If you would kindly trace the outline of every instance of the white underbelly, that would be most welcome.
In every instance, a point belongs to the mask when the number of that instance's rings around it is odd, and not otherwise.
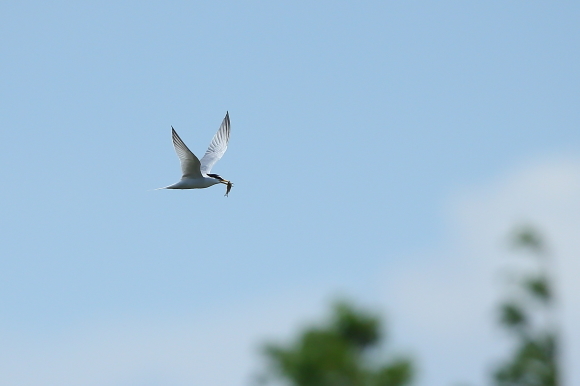
[[[215,179],[211,178],[207,178],[203,177],[204,178],[185,178],[173,185],[167,188],[174,189],[197,189],[206,188],[214,185],[219,183],[219,181]]]

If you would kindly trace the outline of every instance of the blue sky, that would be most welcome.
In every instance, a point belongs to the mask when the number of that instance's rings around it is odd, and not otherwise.
[[[433,308],[425,315],[421,297],[408,297],[410,282],[419,293],[446,287],[452,280],[428,282],[445,266],[459,277],[479,277],[482,306],[492,304],[493,266],[479,272],[476,256],[499,254],[500,232],[521,219],[537,219],[573,256],[575,235],[566,233],[580,224],[580,213],[570,197],[580,197],[573,182],[579,174],[580,6],[574,2],[374,2],[88,2],[23,2],[0,3],[0,156],[2,180],[0,266],[0,336],[6,351],[0,358],[0,368],[7,369],[12,384],[117,385],[247,384],[249,375],[259,367],[255,346],[265,339],[288,335],[304,322],[321,316],[330,299],[341,294],[382,309],[391,321],[397,345],[416,354],[423,370],[418,384],[446,385],[463,379],[483,384],[487,358],[501,355],[501,345],[483,345],[466,367],[457,360],[467,356],[461,347],[430,355],[445,344],[444,332],[414,323],[442,312]],[[171,124],[197,156],[203,153],[227,110],[233,124],[230,148],[213,170],[236,184],[227,199],[222,186],[198,191],[152,191],[177,181],[181,172],[169,138]],[[459,282],[442,293],[468,293],[469,282]],[[570,348],[569,358],[579,358],[578,349]],[[442,356],[450,363],[433,365]],[[580,316],[573,308],[570,323]]]

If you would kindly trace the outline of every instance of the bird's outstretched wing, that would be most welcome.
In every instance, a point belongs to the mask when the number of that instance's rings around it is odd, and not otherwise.
[[[209,173],[214,165],[223,155],[227,149],[230,133],[230,123],[229,114],[227,111],[225,118],[224,118],[220,127],[214,136],[205,154],[201,160],[201,172],[205,174]]]
[[[178,135],[176,131],[172,128],[172,137],[175,150],[180,161],[182,170],[183,178],[189,177],[190,178],[201,178],[202,176],[200,169],[200,162],[196,156],[192,153]]]

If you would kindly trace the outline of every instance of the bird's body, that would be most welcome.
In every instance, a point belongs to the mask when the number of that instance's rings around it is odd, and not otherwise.
[[[172,185],[159,189],[198,189],[207,188],[217,184],[222,183],[227,185],[226,196],[228,195],[233,184],[216,174],[210,173],[212,167],[223,155],[227,149],[230,131],[230,126],[229,113],[227,113],[220,127],[214,136],[204,156],[201,161],[191,152],[172,127],[172,137],[175,150],[181,162],[182,173],[182,177],[180,181]]]
[[[214,185],[221,183],[221,181],[217,179],[211,177],[207,177],[189,178],[185,177],[178,182],[172,185],[166,187],[163,189],[198,189],[207,188]]]

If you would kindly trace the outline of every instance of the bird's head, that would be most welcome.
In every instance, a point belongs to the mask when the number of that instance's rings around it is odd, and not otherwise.
[[[226,192],[225,195],[227,197],[233,185],[234,184],[230,181],[224,179],[220,176],[216,174],[209,174],[208,172],[208,176],[218,180],[220,182],[218,183],[226,184],[227,186]]]

